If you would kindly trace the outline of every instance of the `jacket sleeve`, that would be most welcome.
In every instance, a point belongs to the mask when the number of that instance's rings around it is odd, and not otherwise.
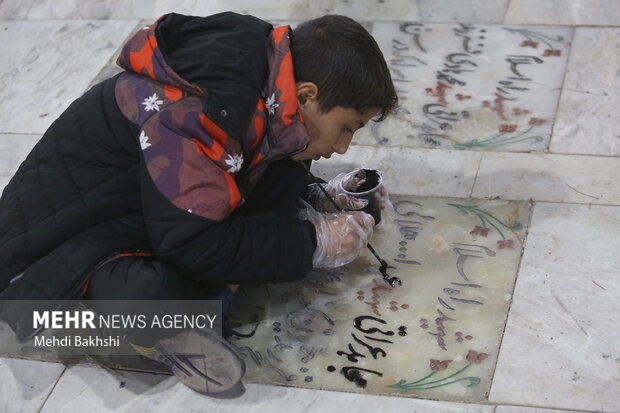
[[[233,214],[220,222],[191,213],[172,204],[159,190],[154,183],[142,159],[141,171],[143,210],[148,239],[154,254],[160,260],[181,275],[205,283],[229,283],[233,284],[264,283],[301,279],[312,267],[312,258],[316,244],[316,236],[313,225],[292,215],[264,214],[249,216]]]

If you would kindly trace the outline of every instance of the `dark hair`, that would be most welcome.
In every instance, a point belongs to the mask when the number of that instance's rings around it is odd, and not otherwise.
[[[396,109],[398,101],[390,73],[382,53],[374,39],[363,26],[348,17],[337,15],[328,15],[302,23],[290,33],[295,82],[314,82],[318,88],[317,100],[321,111],[326,112],[337,106],[352,108],[360,112],[373,108],[380,108],[380,114],[376,121],[381,121]]]

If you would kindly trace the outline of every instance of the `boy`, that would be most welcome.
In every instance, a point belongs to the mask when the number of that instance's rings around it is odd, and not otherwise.
[[[302,163],[347,151],[354,132],[376,116],[379,122],[394,109],[397,99],[387,66],[374,39],[357,23],[343,16],[327,16],[304,23],[294,30],[287,26],[276,28],[254,17],[227,13],[201,18],[172,13],[140,31],[124,46],[117,63],[126,71],[95,86],[72,104],[50,127],[6,187],[0,201],[0,299],[6,300],[2,313],[21,340],[33,335],[27,315],[12,313],[7,300],[135,299],[222,299],[224,314],[238,284],[299,280],[313,267],[334,267],[352,261],[371,238],[374,220],[366,213],[305,210],[300,218],[299,198],[305,198],[315,206],[328,205],[322,192],[308,188],[308,174]],[[166,363],[181,380],[196,391],[209,394],[230,390],[242,378],[245,365],[234,348],[221,338],[192,330],[183,337],[206,353],[200,363],[178,356],[178,337],[149,342],[131,342],[139,353]],[[355,201],[339,194],[337,185],[326,185],[342,207],[356,207]]]

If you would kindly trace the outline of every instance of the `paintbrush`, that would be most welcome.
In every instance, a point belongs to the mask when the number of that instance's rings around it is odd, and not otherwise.
[[[387,272],[388,268],[396,268],[391,266],[382,258],[378,254],[374,248],[368,242],[367,247],[379,262],[380,264],[379,270],[382,275],[383,279],[393,288],[397,285],[402,285],[402,281],[397,277],[391,277]],[[344,212],[336,203],[335,201],[325,189],[321,183],[311,172],[309,168],[303,161],[302,163],[307,172],[312,179],[317,185],[334,207],[339,211]]]

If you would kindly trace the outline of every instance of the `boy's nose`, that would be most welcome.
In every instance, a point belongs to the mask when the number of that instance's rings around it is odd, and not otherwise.
[[[353,135],[352,134],[347,137],[344,137],[337,140],[333,147],[334,151],[335,152],[342,155],[343,154],[347,151],[350,144],[352,140]]]

